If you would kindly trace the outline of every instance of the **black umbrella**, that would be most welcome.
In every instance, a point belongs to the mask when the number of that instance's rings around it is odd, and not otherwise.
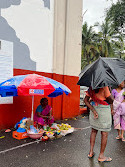
[[[91,64],[85,67],[83,71],[81,72],[79,76],[79,80],[77,84],[81,86],[93,87],[91,88],[94,89],[95,89],[107,86],[116,87],[124,80],[125,80],[125,61],[121,59],[117,58],[109,58],[101,57],[95,61]]]

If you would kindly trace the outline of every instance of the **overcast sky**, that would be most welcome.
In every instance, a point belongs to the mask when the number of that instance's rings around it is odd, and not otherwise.
[[[89,26],[92,25],[94,25],[94,23],[99,22],[101,23],[104,19],[105,13],[105,9],[110,7],[112,2],[111,1],[111,0],[87,0],[83,0],[83,24],[86,20]],[[113,2],[114,3],[118,2],[116,1],[118,0],[112,0]]]

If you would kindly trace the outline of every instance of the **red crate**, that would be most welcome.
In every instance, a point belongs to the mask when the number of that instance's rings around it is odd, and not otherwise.
[[[21,132],[13,131],[12,135],[13,137],[14,138],[19,140],[24,139],[29,137],[27,133],[28,132],[19,133]]]

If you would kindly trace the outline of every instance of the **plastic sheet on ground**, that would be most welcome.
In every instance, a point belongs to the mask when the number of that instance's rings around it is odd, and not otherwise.
[[[61,135],[64,136],[66,135],[74,132],[74,128],[72,126],[70,129],[66,130],[61,130]]]

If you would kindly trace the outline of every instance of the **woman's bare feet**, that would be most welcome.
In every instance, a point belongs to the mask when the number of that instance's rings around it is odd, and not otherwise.
[[[112,158],[108,157],[105,157],[104,154],[99,154],[98,161],[101,162],[108,162],[112,161]]]
[[[88,158],[93,158],[95,154],[94,151],[93,153],[89,153],[88,156]]]
[[[120,139],[124,142],[125,142],[125,138],[123,137]]]
[[[121,136],[117,136],[116,139],[119,140],[123,138]]]
[[[98,161],[101,162],[111,162],[112,160],[112,158],[108,157],[104,157],[102,158],[98,158]]]

